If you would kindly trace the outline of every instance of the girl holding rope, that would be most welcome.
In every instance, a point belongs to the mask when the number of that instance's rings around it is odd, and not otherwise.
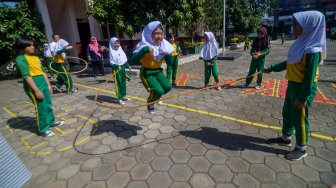
[[[114,82],[116,90],[117,98],[119,102],[120,105],[125,105],[125,102],[131,100],[128,98],[126,98],[126,73],[125,69],[127,66],[131,72],[132,70],[129,64],[128,64],[126,55],[120,45],[120,41],[115,37],[114,37],[110,39],[109,45],[109,49],[110,63],[112,66],[112,74],[114,74]]]
[[[204,66],[204,72],[205,78],[204,83],[204,87],[207,88],[209,83],[209,80],[212,74],[216,82],[217,88],[219,90],[221,90],[221,86],[219,85],[219,81],[218,70],[216,60],[217,62],[218,50],[217,43],[214,34],[211,32],[205,32],[205,43],[202,48],[200,53],[201,57],[204,61],[205,65]]]
[[[286,78],[288,81],[288,85],[286,93],[285,102],[283,108],[283,119],[282,136],[277,138],[272,138],[268,140],[269,144],[283,145],[287,146],[291,146],[291,138],[295,129],[296,137],[296,144],[295,149],[287,154],[285,158],[289,160],[300,160],[307,156],[306,147],[308,141],[309,129],[308,113],[318,88],[317,84],[319,73],[318,65],[326,58],[326,32],[325,34],[326,25],[325,18],[323,14],[317,11],[306,11],[293,14],[293,21],[294,34],[297,39],[292,45],[289,50],[287,60],[280,63],[271,65],[263,71],[266,73],[273,72],[278,72],[286,70]]]
[[[68,42],[62,39],[60,39],[60,35],[54,34],[52,36],[55,42],[54,49],[52,49],[54,58],[54,62],[55,62],[52,67],[57,71],[62,72],[58,74],[57,81],[58,81],[54,87],[53,85],[54,90],[58,90],[56,91],[61,92],[63,91],[61,89],[62,85],[66,85],[68,95],[70,93],[76,93],[78,89],[73,88],[73,84],[72,77],[68,72],[65,67],[65,56],[64,58],[62,54],[63,54],[68,50],[73,48]]]
[[[246,83],[242,86],[244,87],[248,87],[254,78],[250,75],[253,75],[256,71],[260,72],[257,77],[257,86],[254,88],[258,90],[262,88],[261,87],[263,75],[261,71],[264,69],[265,61],[266,61],[266,57],[269,53],[269,41],[268,37],[267,30],[265,27],[261,27],[258,31],[257,33],[258,37],[253,41],[251,50],[250,51],[252,58],[250,66],[248,75],[246,79]]]

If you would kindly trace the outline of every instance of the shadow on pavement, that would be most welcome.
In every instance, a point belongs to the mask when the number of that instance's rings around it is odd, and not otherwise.
[[[180,131],[179,133],[184,136],[202,140],[202,142],[208,144],[212,145],[228,150],[236,151],[239,150],[241,151],[246,149],[251,150],[256,150],[268,153],[277,154],[285,154],[289,152],[287,150],[277,149],[270,147],[266,145],[266,140],[262,138],[253,137],[251,136],[225,132],[219,132],[218,129],[214,128],[205,127],[201,127],[201,129],[189,131]]]
[[[99,95],[98,98],[98,102],[104,102],[108,103],[119,104],[118,100],[117,99],[117,98],[110,96],[103,95]],[[94,101],[95,99],[95,95],[90,95],[85,97],[89,100],[90,100]]]
[[[93,134],[90,135],[92,136],[99,135],[105,132],[110,132],[117,136],[117,137],[125,139],[128,139],[133,136],[137,135],[137,130],[142,130],[142,128],[134,125],[129,124],[124,121],[118,120],[104,120],[97,122],[98,126],[97,130],[94,130],[95,128],[92,129]]]
[[[15,130],[19,129],[22,130],[26,130],[31,132],[37,134],[37,128],[38,130],[36,119],[35,117],[24,116],[20,116],[16,118],[12,118],[7,121],[7,126],[8,124],[10,128]]]

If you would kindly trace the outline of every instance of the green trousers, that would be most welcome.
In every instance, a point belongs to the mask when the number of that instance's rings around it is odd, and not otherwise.
[[[73,87],[73,83],[71,75],[69,74],[64,65],[64,63],[53,63],[52,66],[56,71],[62,72],[64,73],[58,73],[57,81],[56,85],[59,89],[60,88],[64,85],[66,86],[67,92],[68,92],[72,91]]]
[[[36,117],[38,128],[38,133],[41,134],[45,132],[50,129],[50,128],[54,123],[55,119],[53,111],[51,98],[46,80],[45,80],[44,76],[34,76],[35,77],[31,77],[38,88],[42,93],[45,97],[42,99],[37,99],[34,92],[31,90],[26,81],[23,82],[24,91],[32,101],[35,107],[36,113]]]
[[[252,58],[250,66],[248,75],[246,79],[246,85],[248,85],[252,82],[253,78],[251,75],[255,74],[254,73],[262,71],[264,69],[265,61],[266,60],[265,57],[261,57],[257,59]],[[263,75],[263,73],[259,73],[257,77],[257,85],[261,86]]]
[[[205,77],[204,84],[207,85],[209,84],[209,80],[212,74],[214,78],[216,83],[219,83],[219,79],[218,72],[217,63],[215,62],[214,61],[213,66],[207,66],[207,62],[211,63],[210,62],[212,61],[205,61],[204,72]]]
[[[126,65],[122,65],[121,67],[120,65],[120,69],[119,71],[119,67],[113,67],[112,70],[112,74],[114,74],[114,82],[116,91],[117,99],[120,100],[126,97],[126,73],[125,69]]]
[[[245,43],[244,47],[244,51],[245,51],[249,49],[249,44],[247,43]]]
[[[173,63],[167,63],[167,65],[166,76],[169,81],[172,79],[172,83],[175,84],[176,84],[176,77],[178,70],[178,56],[171,56],[172,60],[170,61]]]
[[[152,102],[160,99],[162,95],[168,93],[172,88],[172,86],[170,82],[165,76],[163,73],[162,68],[156,69],[149,69],[141,68],[140,72],[140,76],[143,83],[148,92],[150,92],[150,96],[148,97],[147,102]]]
[[[317,90],[317,85],[315,82],[312,87],[312,91],[307,100],[307,103],[305,108],[299,109],[294,107],[294,103],[299,94],[300,90],[300,83],[297,83],[289,81],[288,86],[286,91],[286,95],[282,113],[283,117],[283,124],[282,131],[283,135],[288,136],[289,136],[293,135],[294,129],[296,133],[296,143],[301,146],[305,146],[308,142],[309,130],[309,124],[308,119],[309,109],[311,106]]]
[[[53,57],[47,57],[46,60],[46,66],[48,71],[51,76],[55,76],[55,72],[51,70],[53,69],[50,68],[50,65],[53,61],[54,60]]]

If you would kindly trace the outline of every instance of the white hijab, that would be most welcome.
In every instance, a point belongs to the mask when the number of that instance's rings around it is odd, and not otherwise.
[[[209,39],[209,41],[204,44],[201,50],[201,54],[202,59],[207,60],[211,60],[213,57],[218,55],[218,49],[216,40],[214,34],[211,32],[205,32],[205,33]]]
[[[159,27],[163,28],[162,23],[158,21],[154,21],[149,23],[148,23],[146,27],[144,29],[142,34],[142,38],[140,42],[138,43],[134,52],[135,53],[139,52],[143,47],[148,46],[153,48],[154,50],[154,58],[156,61],[160,61],[164,56],[170,54],[175,50],[173,46],[165,39],[164,38],[160,45],[156,45],[153,41],[152,38],[152,34],[155,29]]]
[[[115,42],[118,41],[120,41],[115,37],[114,37],[110,39],[109,46],[109,52],[110,64],[120,65],[124,65],[127,61],[127,57],[122,48],[121,49],[121,45],[117,50],[114,46]]]
[[[296,41],[293,43],[288,52],[288,56],[287,63],[290,64],[295,64],[300,62],[302,58],[305,53],[311,53],[322,52],[322,60],[326,58],[326,35],[325,31],[326,29],[326,25],[325,18],[323,14],[317,11],[307,11],[303,12],[294,13],[293,15],[303,29],[302,35],[298,37]]]
[[[52,55],[50,47],[48,43],[44,43],[43,47],[44,45],[44,56],[47,57],[52,57]],[[45,48],[47,45],[48,48],[47,49]]]

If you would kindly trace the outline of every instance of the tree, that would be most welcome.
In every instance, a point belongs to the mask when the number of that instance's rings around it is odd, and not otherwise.
[[[205,29],[209,30],[214,32],[221,31],[223,26],[223,0],[206,0],[205,3],[205,20],[204,18]]]
[[[261,9],[257,8],[257,9],[253,11],[251,10],[249,0],[240,0],[239,3],[235,0],[228,0],[227,2],[227,6],[226,13],[227,11],[226,24],[227,24],[226,29],[228,34],[243,34],[255,31],[260,25],[261,23],[262,12]]]
[[[15,58],[16,52],[15,54],[14,44],[17,38],[21,36],[26,36],[32,38],[35,42],[37,48],[42,46],[43,42],[47,41],[44,32],[44,25],[40,15],[35,11],[29,8],[26,1],[22,1],[15,7],[10,7],[0,2],[0,18],[1,22],[0,29],[0,55],[1,57],[0,66],[5,64],[9,62]]]
[[[143,29],[144,26],[150,21],[159,20],[168,27],[178,28],[191,34],[192,34],[202,21],[204,17],[204,13],[202,8],[204,0],[169,0],[165,1],[159,0],[140,0],[136,1],[132,0],[96,0],[91,4],[89,5],[88,14],[93,16],[99,23],[114,23],[120,30],[124,31],[127,35],[132,36]]]

